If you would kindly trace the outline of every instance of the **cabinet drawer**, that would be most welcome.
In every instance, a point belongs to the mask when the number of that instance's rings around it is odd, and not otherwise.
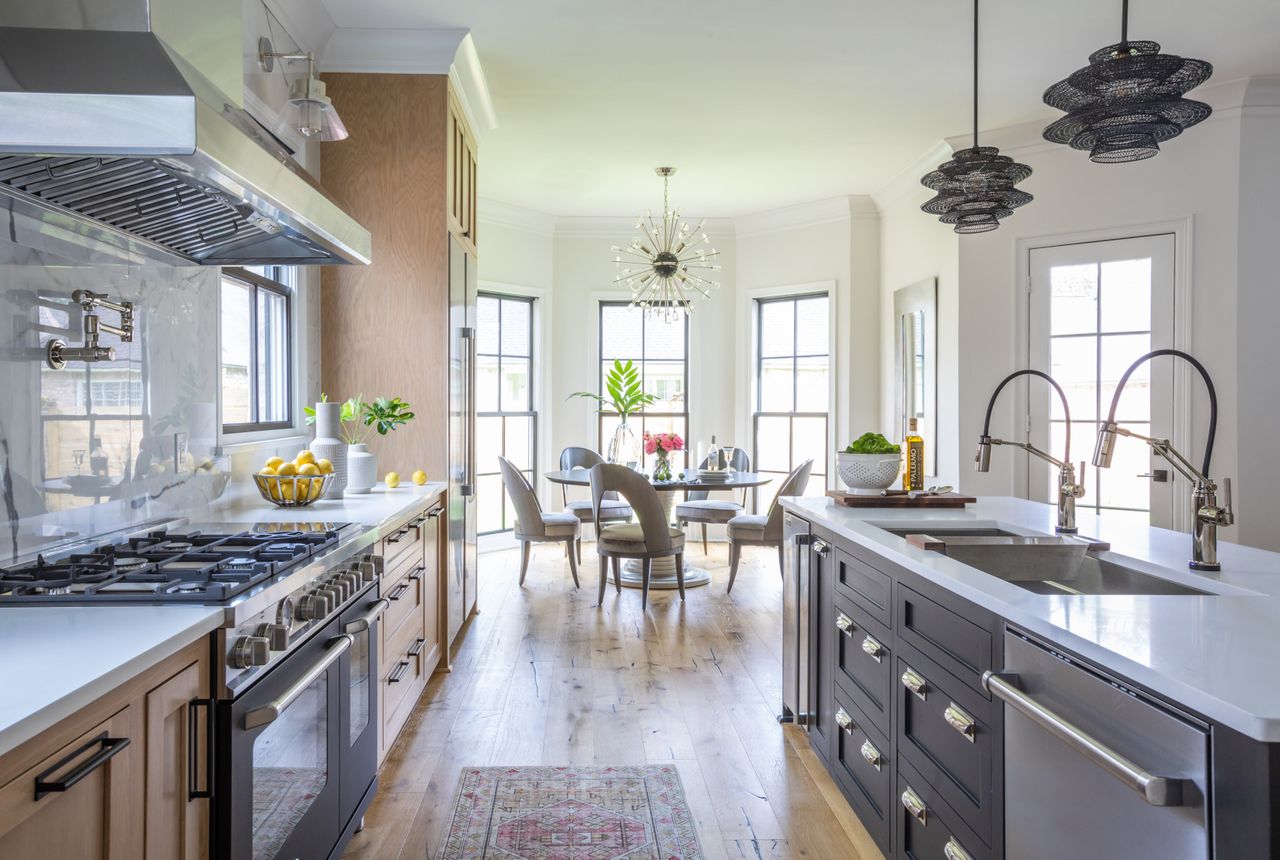
[[[394,570],[402,559],[416,552],[421,559],[423,525],[428,519],[424,512],[416,516],[384,537],[381,542],[381,549],[386,570]]]
[[[990,723],[991,704],[920,653],[899,642],[895,669],[898,675],[898,703],[897,734],[899,759],[910,761],[936,791],[984,841],[991,841],[994,816],[992,752],[995,734]]]
[[[390,604],[383,615],[382,624],[384,653],[391,653],[384,648],[396,634],[404,623],[413,618],[421,619],[425,580],[424,573],[426,568],[420,563],[410,568],[406,573],[382,592]]]
[[[887,740],[867,722],[864,714],[837,691],[833,735],[831,770],[839,786],[867,830],[885,855],[890,856],[890,835],[892,823],[892,799],[894,763],[891,759],[891,747]]]
[[[423,676],[422,667],[423,654],[426,649],[425,640],[419,635],[407,637],[409,641],[396,651],[390,659],[384,662],[384,671],[381,679],[382,699],[382,713],[388,718],[394,715],[407,694],[420,688],[420,682]]]
[[[887,626],[891,625],[891,606],[892,578],[845,551],[838,549],[835,554],[835,585],[837,593],[856,603],[883,624]]]
[[[893,655],[887,645],[889,638],[887,630],[870,620],[869,616],[841,594],[836,593],[834,620],[837,631],[834,653],[834,672],[837,685],[845,690],[857,706],[870,716],[878,729],[886,735],[890,733],[890,703],[893,693]]]
[[[900,856],[912,860],[992,860],[992,852],[963,821],[921,774],[908,764],[899,760],[897,771],[897,784],[892,816],[896,824],[894,828]]]
[[[897,632],[900,639],[905,640],[989,699],[981,687],[981,675],[992,667],[993,637],[988,630],[975,624],[948,608],[900,584],[897,593]]]

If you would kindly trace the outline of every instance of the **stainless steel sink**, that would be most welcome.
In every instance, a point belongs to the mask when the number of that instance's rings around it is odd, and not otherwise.
[[[1025,589],[1042,594],[1111,595],[1177,595],[1196,596],[1213,595],[1217,592],[1196,588],[1146,573],[1115,560],[1123,557],[1102,557],[1092,554],[1086,554],[1074,577],[1068,581],[1047,579],[1018,581],[1014,583]]]
[[[954,527],[935,528],[931,526],[927,527],[917,525],[908,527],[893,527],[879,526],[884,530],[899,537],[905,538],[909,535],[924,533],[938,537],[1012,537],[1023,536],[1018,533],[994,527],[978,527],[974,528]]]

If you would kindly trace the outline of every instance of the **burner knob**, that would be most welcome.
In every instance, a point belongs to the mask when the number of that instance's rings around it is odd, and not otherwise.
[[[349,571],[342,575],[344,580],[348,585],[350,593],[354,594],[361,586],[363,582],[363,576],[357,571]]]
[[[276,623],[261,623],[256,630],[256,635],[267,640],[271,651],[282,651],[288,647],[288,629],[284,624]]]
[[[270,644],[267,638],[260,636],[253,636],[243,635],[236,638],[233,643],[229,660],[233,668],[246,668],[265,665],[270,659]]]
[[[364,582],[372,582],[376,577],[378,572],[376,566],[372,560],[364,560],[358,564],[358,569]]]
[[[324,595],[318,592],[312,592],[303,596],[299,599],[296,611],[297,617],[304,621],[316,620],[327,615],[330,611],[327,599]]]

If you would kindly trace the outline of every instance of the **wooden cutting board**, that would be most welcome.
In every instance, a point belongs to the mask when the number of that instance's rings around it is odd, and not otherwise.
[[[896,494],[887,496],[854,494],[837,490],[828,490],[827,495],[839,505],[860,508],[964,508],[967,504],[976,502],[978,498],[953,492],[939,495],[922,495],[914,497],[904,494]]]

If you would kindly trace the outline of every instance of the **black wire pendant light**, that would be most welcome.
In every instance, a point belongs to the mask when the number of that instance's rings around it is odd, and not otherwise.
[[[1032,195],[1013,187],[1032,174],[1031,168],[999,153],[998,147],[978,146],[978,0],[974,0],[973,113],[973,146],[954,153],[953,158],[922,178],[921,183],[937,193],[921,207],[924,212],[938,216],[942,223],[954,225],[954,232],[963,234],[989,232],[996,229],[1002,219],[1011,215],[1014,209],[1032,201]]]
[[[1160,53],[1160,44],[1150,41],[1128,41],[1128,0],[1123,0],[1121,41],[1090,54],[1089,65],[1045,90],[1043,102],[1068,113],[1045,129],[1044,139],[1090,152],[1090,159],[1097,163],[1122,163],[1150,158],[1159,152],[1159,144],[1178,136],[1185,129],[1206,119],[1213,111],[1207,104],[1181,97],[1206,80],[1213,74],[1210,62]]]

